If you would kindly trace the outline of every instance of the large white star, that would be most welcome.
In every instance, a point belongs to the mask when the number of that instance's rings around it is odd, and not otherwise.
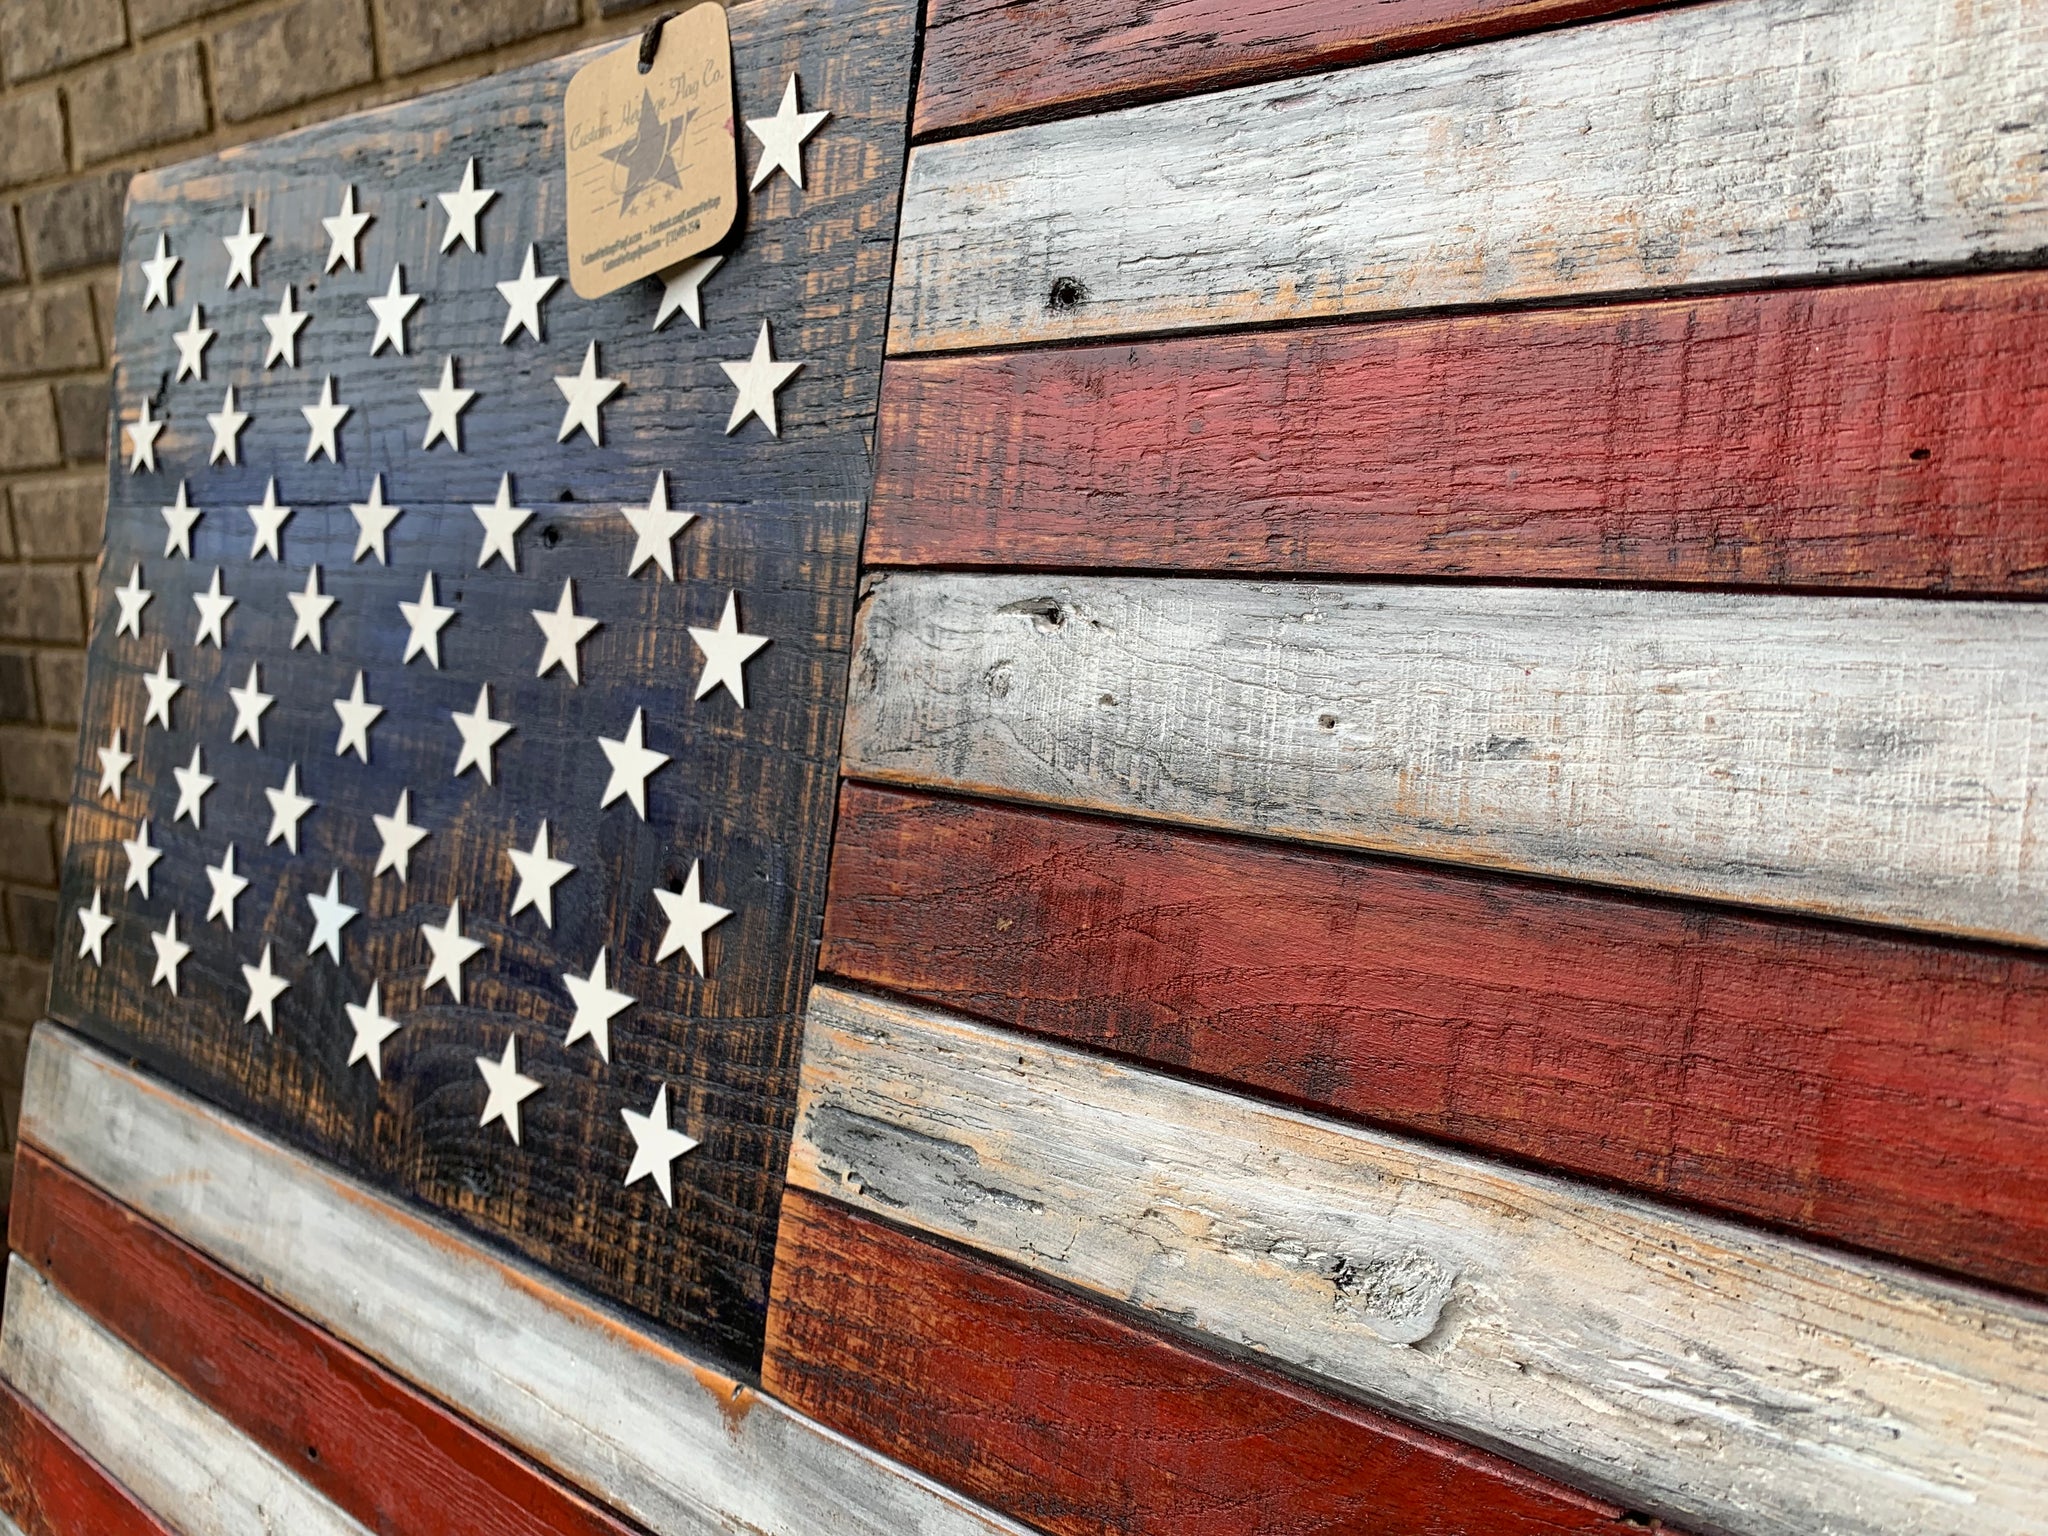
[[[76,913],[82,932],[77,954],[80,959],[89,956],[97,967],[104,964],[103,946],[105,937],[114,920],[104,912],[101,892],[96,885],[90,907],[79,907]]]
[[[190,377],[202,382],[205,378],[205,349],[216,337],[217,331],[202,326],[200,306],[196,302],[191,308],[187,327],[174,333],[172,338],[179,354],[180,360],[174,383]]]
[[[710,630],[690,625],[689,632],[706,661],[693,698],[703,699],[717,687],[724,686],[742,709],[747,706],[743,667],[745,662],[769,642],[769,638],[740,632],[735,593],[730,592],[718,628]]]
[[[241,969],[249,994],[243,1018],[244,1024],[260,1018],[267,1033],[275,1034],[274,1006],[277,1000],[289,987],[289,983],[272,969],[272,944],[266,941],[258,965],[242,964]]]
[[[620,1112],[635,1142],[635,1153],[624,1181],[627,1187],[643,1177],[652,1177],[668,1206],[673,1207],[672,1162],[700,1145],[699,1141],[670,1127],[666,1095],[667,1086],[662,1084],[649,1111],[645,1116],[623,1107]]]
[[[779,436],[775,395],[804,364],[800,362],[782,362],[774,359],[768,321],[764,318],[752,356],[742,362],[721,362],[720,366],[739,391],[726,430],[728,435],[737,430],[750,415],[757,415],[772,434]]]
[[[358,909],[340,900],[339,869],[334,869],[325,894],[309,894],[306,898],[315,920],[315,928],[305,953],[312,955],[324,947],[337,965],[341,963],[341,930],[358,915]]]
[[[251,882],[236,871],[236,846],[231,842],[226,848],[220,864],[205,866],[211,893],[206,917],[209,921],[219,918],[230,932],[235,928],[235,902]]]
[[[144,723],[145,732],[150,722],[158,722],[167,731],[173,729],[170,704],[185,685],[170,674],[170,657],[167,650],[160,658],[158,667],[154,673],[144,675],[143,681],[147,695],[147,705]]]
[[[800,112],[798,76],[792,72],[776,116],[747,120],[748,130],[761,142],[763,149],[749,184],[749,190],[758,189],[779,168],[785,171],[800,189],[804,186],[801,146],[830,115],[827,111]]]
[[[164,424],[162,420],[153,418],[150,400],[146,396],[141,403],[137,419],[122,428],[130,441],[129,473],[134,474],[145,467],[154,474],[157,470],[155,444]]]
[[[294,294],[292,285],[288,285],[277,312],[260,317],[270,338],[263,365],[266,370],[281,360],[289,367],[296,368],[296,341],[298,333],[310,318],[309,312],[297,310],[294,306]]]
[[[479,250],[477,224],[478,215],[497,195],[495,188],[478,188],[475,159],[468,160],[461,185],[455,191],[436,194],[449,219],[438,249],[445,253],[459,240],[475,252]]]
[[[438,928],[422,923],[418,929],[428,944],[432,957],[422,991],[422,997],[438,982],[444,985],[458,1004],[462,998],[461,967],[484,948],[482,944],[463,935],[460,926],[459,900],[452,903],[444,925]]]
[[[663,274],[664,290],[652,329],[659,331],[676,312],[685,313],[694,326],[702,329],[702,322],[699,292],[701,285],[722,263],[723,255],[710,255],[691,260]]]
[[[179,791],[173,818],[174,822],[188,817],[196,829],[202,826],[203,799],[215,784],[215,778],[203,771],[202,748],[195,744],[189,763],[173,770]]]
[[[452,606],[439,605],[435,600],[433,572],[429,572],[423,578],[420,599],[416,602],[401,601],[398,606],[409,628],[408,640],[401,663],[408,663],[415,655],[424,653],[436,669],[440,668],[439,633],[456,612]]]
[[[175,503],[159,508],[167,527],[164,555],[167,559],[175,552],[191,559],[191,535],[193,527],[202,514],[202,509],[190,506],[186,482],[181,478]]]
[[[407,353],[406,320],[422,298],[419,294],[405,292],[402,285],[402,266],[394,265],[387,291],[383,295],[369,297],[366,301],[377,322],[370,355],[374,357],[388,343],[401,356]]]
[[[358,244],[362,231],[373,216],[356,210],[352,184],[345,187],[340,211],[335,215],[323,217],[321,221],[330,241],[330,247],[323,270],[329,273],[344,262],[351,271],[358,270]]]
[[[409,869],[409,857],[412,849],[429,835],[426,829],[409,822],[409,790],[401,790],[394,814],[390,817],[374,813],[372,819],[380,838],[380,849],[372,877],[389,870],[395,871],[402,884],[406,881]]]
[[[142,586],[139,564],[134,564],[127,583],[114,589],[118,610],[115,634],[129,633],[141,639],[141,617],[143,608],[152,600],[153,592]]]
[[[206,418],[213,433],[213,439],[209,456],[209,465],[224,458],[231,466],[239,464],[238,435],[250,419],[248,413],[240,411],[237,407],[234,387],[231,383],[226,389],[222,408],[219,412],[206,414]]]
[[[297,855],[299,822],[316,804],[298,791],[297,767],[295,763],[290,765],[283,785],[277,788],[265,788],[264,793],[271,807],[272,819],[266,837],[266,845],[283,840],[291,853]]]
[[[97,750],[101,769],[99,792],[102,797],[110,796],[118,801],[122,791],[123,776],[133,761],[133,755],[124,750],[123,733],[117,728],[112,730],[110,744]]]
[[[577,614],[574,607],[573,580],[565,578],[557,606],[552,610],[530,610],[544,636],[544,648],[535,676],[544,676],[553,666],[560,665],[574,683],[580,684],[578,645],[601,623],[597,619]]]
[[[379,982],[373,981],[368,997],[363,1004],[345,1003],[345,1011],[354,1031],[354,1039],[346,1065],[352,1065],[359,1061],[368,1061],[374,1077],[381,1081],[381,1048],[384,1042],[401,1027],[399,1023],[382,1012]]]
[[[619,509],[636,533],[636,543],[629,559],[628,574],[632,575],[644,564],[651,560],[673,581],[674,577],[673,540],[695,517],[695,513],[670,511],[665,471],[659,471],[648,505],[644,507],[623,506]]]
[[[638,1000],[629,995],[611,988],[608,982],[607,950],[601,947],[588,977],[580,977],[564,972],[561,978],[575,1005],[575,1012],[564,1042],[565,1046],[588,1037],[602,1059],[609,1062],[609,1027],[611,1019]]]
[[[352,559],[357,562],[373,550],[380,564],[388,564],[385,535],[390,525],[402,512],[403,508],[387,505],[383,498],[382,476],[380,472],[374,479],[370,500],[364,503],[351,504],[350,511],[358,526],[358,535]]]
[[[703,943],[706,932],[732,915],[731,911],[703,900],[701,896],[701,860],[695,860],[680,894],[656,888],[652,894],[668,920],[668,925],[656,953],[657,962],[681,949],[686,952],[699,976],[707,975]]]
[[[456,387],[454,361],[451,355],[446,357],[439,385],[434,390],[418,390],[419,397],[429,410],[430,419],[422,445],[423,450],[431,448],[437,439],[445,439],[456,452],[462,452],[459,415],[474,398],[475,391]]]
[[[519,278],[500,282],[495,285],[509,307],[501,337],[501,344],[509,344],[522,327],[537,341],[542,340],[540,304],[561,281],[559,275],[545,275],[537,273],[537,248],[530,242]]]
[[[512,505],[509,474],[503,474],[494,504],[472,504],[472,511],[482,525],[484,534],[477,563],[479,569],[486,567],[494,555],[500,557],[511,570],[517,571],[518,567],[515,539],[516,532],[534,515],[530,509]]]
[[[333,707],[341,721],[335,752],[339,757],[354,748],[363,764],[370,761],[368,733],[370,727],[384,712],[383,706],[367,702],[364,693],[364,672],[358,668],[349,698],[333,700]]]
[[[487,785],[493,783],[494,747],[513,727],[509,722],[491,718],[489,703],[489,687],[488,683],[481,685],[474,710],[469,713],[451,711],[450,716],[458,731],[462,742],[453,776],[459,778],[469,767],[477,767]]]
[[[175,997],[178,992],[178,968],[190,953],[190,946],[179,939],[177,929],[177,915],[174,910],[169,916],[164,930],[152,933],[151,937],[156,957],[151,984],[166,984]]]
[[[507,849],[507,855],[518,875],[518,885],[509,914],[513,917],[530,905],[538,911],[545,925],[552,929],[552,888],[574,870],[576,865],[552,856],[547,822],[543,820],[531,850]]]
[[[503,1122],[516,1145],[520,1140],[520,1104],[542,1088],[538,1081],[519,1072],[516,1057],[516,1038],[508,1038],[502,1057],[495,1061],[485,1055],[474,1058],[488,1088],[486,1104],[478,1125],[487,1126],[495,1119]]]
[[[316,654],[324,651],[324,618],[336,602],[336,598],[321,591],[319,566],[309,567],[305,588],[300,591],[287,593],[287,599],[295,614],[295,621],[290,648],[295,649],[303,642],[309,641]]]
[[[197,614],[194,641],[195,647],[211,642],[217,650],[224,646],[224,619],[238,601],[223,591],[221,568],[215,566],[207,591],[192,594]]]
[[[593,341],[588,344],[584,361],[578,374],[571,376],[555,376],[554,381],[565,398],[565,411],[558,435],[558,442],[567,440],[579,429],[585,432],[592,443],[601,445],[603,440],[600,408],[622,385],[622,379],[599,377],[597,343]]]
[[[338,462],[338,446],[336,436],[339,427],[352,410],[350,406],[336,402],[334,378],[330,375],[324,380],[319,400],[313,404],[299,407],[308,425],[309,435],[304,460],[310,462],[323,451],[331,462]]]
[[[151,893],[151,870],[162,856],[162,850],[152,845],[150,838],[150,822],[146,819],[140,823],[135,837],[120,842],[129,862],[122,890],[139,889],[147,900]]]
[[[231,743],[246,736],[255,748],[262,748],[261,723],[263,715],[275,700],[260,688],[258,663],[251,663],[246,684],[239,688],[230,688],[229,695],[234,704],[235,716],[231,731]]]
[[[273,560],[282,561],[279,537],[284,522],[293,515],[293,507],[278,504],[276,497],[276,481],[274,476],[267,480],[263,502],[245,507],[252,524],[252,540],[249,557],[252,561],[261,553],[267,552]]]
[[[642,820],[646,819],[646,778],[670,760],[670,755],[645,747],[643,737],[643,710],[636,709],[623,739],[597,738],[611,767],[611,773],[600,803],[601,809],[622,797],[628,798]]]
[[[144,303],[145,312],[160,304],[167,308],[171,306],[170,280],[175,270],[181,263],[180,259],[170,255],[167,236],[160,231],[154,256],[143,260],[140,265],[146,280]]]
[[[228,276],[225,286],[231,290],[239,281],[253,288],[257,285],[253,265],[256,252],[267,239],[266,234],[254,230],[252,210],[245,206],[241,212],[241,220],[237,234],[222,238],[230,260]]]

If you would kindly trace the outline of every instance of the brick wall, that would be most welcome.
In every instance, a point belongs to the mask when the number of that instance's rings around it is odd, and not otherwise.
[[[81,691],[84,642],[104,511],[108,392],[106,374],[125,189],[131,172],[427,91],[633,31],[653,13],[653,0],[0,0],[0,1118],[0,1208],[5,1206],[26,1037],[43,1004],[58,921],[54,895]]]

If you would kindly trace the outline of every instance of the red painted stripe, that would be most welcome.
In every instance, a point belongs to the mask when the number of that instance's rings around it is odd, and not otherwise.
[[[371,1530],[431,1536],[624,1536],[635,1529],[549,1477],[484,1433],[30,1147],[17,1152],[10,1235],[12,1246],[82,1308]]]
[[[0,1507],[27,1536],[172,1536],[168,1528],[92,1460],[8,1383],[0,1380]]]
[[[1658,1193],[2038,1293],[2048,1286],[2048,963],[2030,955],[1095,819],[844,785],[820,968],[843,978],[1281,1098]]]
[[[1733,295],[1568,311],[1536,311],[1191,337],[1163,341],[890,361],[885,370],[874,498],[865,546],[868,564],[1149,568],[1167,570],[1792,585],[1978,593],[2048,592],[2048,274],[2028,274]]]

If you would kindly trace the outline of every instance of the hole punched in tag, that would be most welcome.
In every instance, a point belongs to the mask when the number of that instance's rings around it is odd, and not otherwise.
[[[666,23],[681,13],[669,11],[656,15],[643,30],[640,39],[637,63],[637,73],[645,75],[651,71],[660,43],[661,34]]]

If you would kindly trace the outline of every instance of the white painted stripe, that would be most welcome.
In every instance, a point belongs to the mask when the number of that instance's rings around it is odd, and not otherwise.
[[[892,350],[920,350],[1458,305],[1956,265],[1984,256],[2030,258],[2048,244],[2048,9],[2034,0],[1728,0],[923,147],[911,156],[892,305]],[[1058,279],[1080,284],[1078,303],[1049,304]]]
[[[103,1189],[604,1501],[665,1536],[989,1536],[1023,1530],[639,1332],[601,1305],[252,1132],[224,1114],[119,1064],[60,1029],[44,1023],[31,1043],[20,1134]]]

